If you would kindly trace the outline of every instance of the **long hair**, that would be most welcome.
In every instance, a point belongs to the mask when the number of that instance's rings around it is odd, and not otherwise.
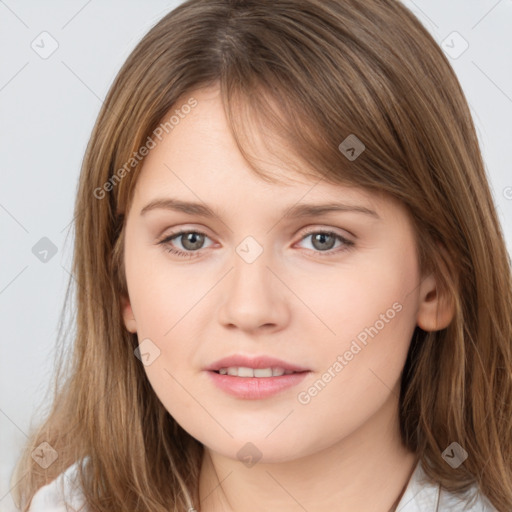
[[[429,478],[461,496],[474,483],[498,510],[512,510],[512,284],[509,258],[489,188],[474,125],[462,90],[450,63],[429,33],[408,9],[396,0],[187,0],[165,16],[143,38],[125,62],[109,90],[92,133],[81,170],[75,207],[73,266],[66,301],[73,283],[76,330],[71,354],[57,364],[52,406],[41,426],[32,430],[26,449],[17,466],[15,497],[26,511],[34,492],[77,460],[82,490],[92,511],[125,510],[151,512],[183,511],[198,504],[198,480],[204,447],[177,424],[157,398],[134,351],[138,345],[137,336],[125,330],[121,313],[121,297],[127,295],[123,258],[125,220],[146,149],[159,141],[157,135],[171,130],[173,110],[186,104],[194,106],[193,90],[219,84],[226,117],[240,151],[260,178],[271,180],[259,164],[246,121],[250,117],[268,147],[285,161],[293,154],[297,170],[333,183],[351,184],[395,197],[408,208],[415,228],[421,271],[436,274],[440,290],[452,297],[456,312],[448,328],[431,333],[416,327],[402,375],[399,411],[402,442],[419,457]],[[30,453],[46,441],[59,456],[46,470],[35,463]],[[456,441],[469,455],[456,470],[443,459],[443,451]],[[345,151],[347,139],[365,147],[356,159]]]

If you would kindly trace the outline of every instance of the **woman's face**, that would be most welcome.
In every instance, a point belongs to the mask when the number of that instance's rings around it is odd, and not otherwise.
[[[284,182],[272,185],[255,176],[240,154],[227,126],[217,89],[195,92],[196,107],[180,110],[179,121],[148,154],[138,181],[126,224],[125,263],[129,300],[124,303],[123,312],[126,328],[137,333],[147,378],[164,406],[184,429],[214,452],[233,458],[251,456],[269,462],[289,460],[317,452],[347,438],[392,402],[398,402],[399,382],[412,334],[423,310],[422,301],[430,282],[420,279],[413,230],[405,209],[396,202],[354,188],[303,178],[281,167],[275,172]]]

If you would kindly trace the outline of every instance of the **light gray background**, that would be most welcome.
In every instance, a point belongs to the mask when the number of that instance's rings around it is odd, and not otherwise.
[[[71,262],[72,234],[66,238],[71,220],[79,171],[88,138],[104,97],[118,70],[138,41],[157,21],[180,2],[168,0],[135,1],[55,0],[45,2],[0,0],[0,143],[1,165],[0,212],[2,248],[0,255],[0,308],[2,327],[0,370],[0,511],[14,511],[9,482],[13,465],[25,440],[30,422],[37,422],[36,409],[43,403],[52,370],[58,321]],[[512,243],[512,0],[478,0],[404,0],[405,4],[418,16],[441,46],[445,40],[453,55],[450,60],[460,80],[472,110],[496,203],[510,252]],[[32,247],[43,237],[48,237],[58,249],[56,255],[43,264],[32,252]],[[46,30],[58,44],[57,50],[44,60],[30,45],[50,50],[51,39],[39,35]],[[455,59],[463,43],[454,30],[468,42],[469,48]]]

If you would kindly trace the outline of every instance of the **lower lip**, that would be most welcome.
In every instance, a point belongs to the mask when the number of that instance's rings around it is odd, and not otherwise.
[[[301,382],[310,371],[307,371],[285,375],[272,377],[240,377],[220,374],[212,371],[207,371],[216,386],[225,392],[238,398],[247,399],[262,399],[273,396],[282,391],[290,388]]]

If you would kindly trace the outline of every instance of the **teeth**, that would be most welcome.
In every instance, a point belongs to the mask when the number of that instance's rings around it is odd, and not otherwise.
[[[219,374],[224,375],[236,376],[241,377],[248,377],[267,378],[269,377],[286,375],[294,373],[293,371],[289,370],[285,370],[282,368],[272,368],[256,369],[245,367],[230,367],[226,368],[219,368]]]
[[[239,367],[237,372],[239,377],[253,377],[254,375],[254,370],[251,368],[243,367]],[[231,369],[230,367],[227,373],[231,375],[229,372]],[[233,369],[236,371],[236,368]]]
[[[273,376],[273,372],[271,368],[268,368],[264,369],[254,369],[253,371],[254,377],[271,377]],[[240,373],[239,371],[239,375],[240,377]]]

